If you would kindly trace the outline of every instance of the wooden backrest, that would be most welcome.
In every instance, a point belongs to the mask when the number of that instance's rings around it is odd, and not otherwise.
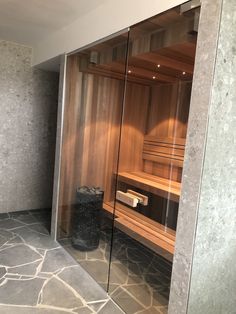
[[[143,153],[143,159],[163,164],[176,166],[177,167],[183,167],[184,154],[185,148],[185,139],[179,138],[174,139],[172,138],[158,138],[151,136],[145,136],[144,140]]]

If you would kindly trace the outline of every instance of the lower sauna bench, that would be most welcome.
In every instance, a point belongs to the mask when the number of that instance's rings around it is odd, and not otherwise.
[[[124,205],[117,202],[116,204],[115,217],[115,227],[116,227],[130,236],[136,240],[170,261],[172,261],[174,252],[175,244],[175,231],[174,231],[131,209]],[[114,209],[112,205],[104,202],[103,206],[104,210],[112,214]]]

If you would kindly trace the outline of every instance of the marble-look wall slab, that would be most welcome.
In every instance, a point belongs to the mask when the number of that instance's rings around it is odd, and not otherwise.
[[[0,40],[0,212],[6,212],[20,210],[51,207],[55,143],[58,77],[56,73],[45,72],[31,67],[31,62],[32,52],[31,48],[14,43]]]
[[[203,192],[202,187],[202,173],[204,164],[208,126],[209,112],[211,103],[212,87],[215,77],[215,66],[221,16],[222,4],[222,0],[202,0],[198,37],[197,49],[190,110],[188,131],[182,183],[182,193],[180,201],[176,239],[176,244],[173,267],[169,307],[168,314],[187,314],[193,254],[195,242],[196,227],[198,223],[198,219],[199,201]],[[214,182],[220,179],[212,174],[209,174]],[[202,267],[205,267],[203,262]]]
[[[194,249],[188,309],[189,314],[201,313],[214,314],[236,314],[236,0],[223,0],[222,13],[213,86],[211,100],[209,108],[209,120],[204,164],[203,168],[195,244]]]

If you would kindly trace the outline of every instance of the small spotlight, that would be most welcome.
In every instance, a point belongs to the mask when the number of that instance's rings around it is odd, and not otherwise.
[[[128,70],[129,75],[131,73],[133,72],[130,70]]]
[[[156,76],[151,77],[155,80],[156,78]]]
[[[159,69],[161,65],[159,64],[157,66]]]
[[[181,73],[184,75],[186,75],[186,72],[184,71]]]

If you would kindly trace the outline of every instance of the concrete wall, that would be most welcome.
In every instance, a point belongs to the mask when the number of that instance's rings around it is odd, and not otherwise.
[[[212,314],[235,313],[236,298],[235,294],[236,288],[236,179],[236,48],[236,0],[202,0],[201,18],[199,32],[198,46],[191,104],[187,144],[183,178],[183,190],[181,198],[178,221],[176,248],[173,271],[169,314],[194,314],[203,313]]]
[[[80,17],[72,23],[62,29],[50,34],[42,40],[35,43],[34,47],[34,57],[33,64],[39,64],[64,53],[68,53],[121,30],[148,18],[187,1],[185,0],[118,0],[108,0],[100,1],[94,1],[94,9]]]
[[[0,41],[0,212],[4,212],[27,209],[44,208],[51,206],[53,173],[55,142],[57,99],[58,79],[58,75],[31,68],[32,50],[31,48],[4,41]]]
[[[204,166],[202,174],[201,193],[199,202],[198,217],[194,250],[188,307],[188,314],[200,313],[217,314],[223,313],[232,314],[236,312],[236,193],[236,80],[236,0],[221,0],[222,12],[219,35],[211,100],[209,106],[209,118]]]
[[[203,169],[205,155],[208,126],[209,112],[215,69],[220,20],[221,16],[221,4],[222,0],[202,0],[201,14],[200,18],[195,66],[189,117],[189,121],[182,181],[182,192],[180,201],[177,228],[175,253],[173,267],[169,309],[169,314],[183,314],[187,313],[193,256],[198,215],[199,200],[201,196],[202,173]]]

